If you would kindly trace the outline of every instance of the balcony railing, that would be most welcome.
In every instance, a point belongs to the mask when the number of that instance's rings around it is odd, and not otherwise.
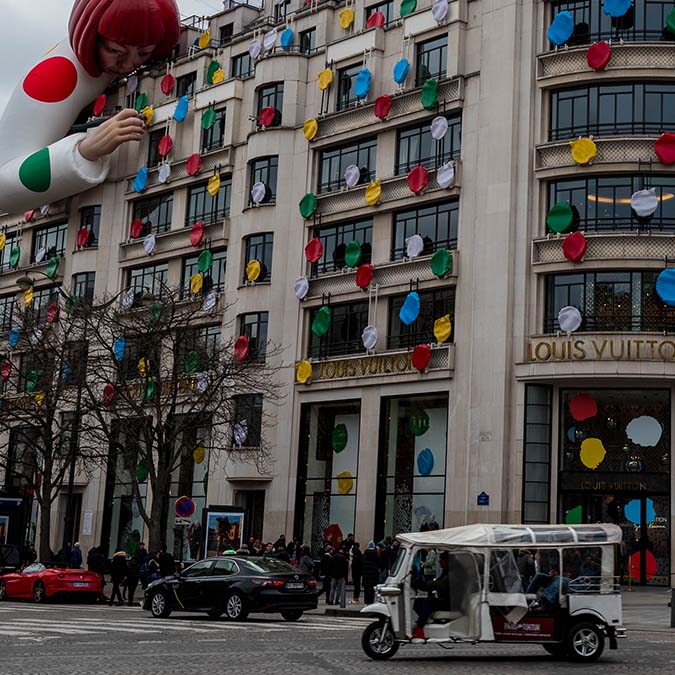
[[[643,315],[621,314],[583,315],[581,326],[577,332],[609,332],[613,333],[622,332],[639,332],[660,333],[675,332],[675,310],[653,308]],[[547,317],[544,323],[544,332],[548,334],[562,332],[556,317]]]
[[[601,137],[616,136],[657,136],[669,130],[661,122],[637,121],[616,123],[615,122],[579,125],[572,127],[567,127],[551,128],[549,131],[549,141],[572,140],[582,136],[597,136]]]

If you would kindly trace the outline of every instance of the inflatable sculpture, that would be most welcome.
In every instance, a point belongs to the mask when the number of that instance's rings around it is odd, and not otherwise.
[[[69,38],[45,54],[23,79],[14,91],[0,120],[0,212],[20,212],[77,194],[104,181],[108,173],[111,154],[124,143],[141,140],[143,133],[143,121],[134,110],[123,110],[87,133],[68,134],[81,111],[90,104],[117,78],[128,75],[147,62],[166,58],[178,41],[180,26],[179,14],[175,0],[76,0],[70,17]]]

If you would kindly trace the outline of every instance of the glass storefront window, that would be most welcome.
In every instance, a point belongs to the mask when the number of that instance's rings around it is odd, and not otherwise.
[[[336,546],[354,530],[357,487],[360,423],[360,401],[303,405],[301,420],[301,440],[297,475],[295,535],[316,552],[323,541],[327,540]]]
[[[634,583],[669,585],[670,563],[670,396],[668,390],[607,390],[566,390],[561,392],[560,467],[561,521],[569,524],[607,522],[619,525],[624,533],[618,572],[626,583],[631,576]]]
[[[381,419],[383,423],[380,444],[378,467],[378,489],[376,523],[376,537],[393,536],[399,533],[419,531],[424,525],[429,526],[436,522],[442,528],[444,519],[447,435],[448,395],[439,394],[419,397],[391,398],[382,400]]]

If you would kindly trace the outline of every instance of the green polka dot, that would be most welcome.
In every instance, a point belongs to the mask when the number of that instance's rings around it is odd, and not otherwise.
[[[31,155],[24,161],[19,170],[19,178],[23,186],[33,192],[41,193],[45,192],[49,189],[51,182],[50,156],[48,147],[41,150]]]

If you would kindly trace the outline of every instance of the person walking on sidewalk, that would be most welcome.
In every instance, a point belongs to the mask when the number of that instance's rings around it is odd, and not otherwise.
[[[333,604],[331,600],[331,585],[332,577],[333,557],[332,553],[333,549],[330,545],[326,545],[320,563],[320,570],[323,586],[318,595],[325,594],[326,602],[327,606]]]
[[[110,569],[111,579],[113,587],[108,605],[112,606],[115,601],[115,597],[117,597],[119,606],[123,605],[123,601],[120,586],[127,576],[127,566],[126,553],[122,550],[118,548],[115,552],[112,559]]]
[[[332,575],[331,604],[340,604],[341,609],[346,607],[346,585],[349,568],[349,563],[344,551],[341,547],[333,554]]]
[[[70,552],[70,567],[74,569],[80,569],[82,565],[83,559],[82,553],[80,547],[80,543],[76,542]]]
[[[314,562],[312,559],[310,549],[308,546],[302,546],[301,553],[299,561],[299,568],[301,572],[309,575],[314,576]]]
[[[351,561],[351,572],[354,590],[352,603],[360,603],[361,583],[363,564],[363,554],[360,549],[360,546],[358,542],[354,542],[351,547],[350,553]]]
[[[141,563],[141,557],[138,551],[130,558],[127,564],[127,574],[126,583],[128,606],[133,606],[134,602],[134,594],[137,588],[139,582]]]
[[[362,575],[364,594],[364,598],[366,605],[374,603],[374,588],[377,584],[379,580],[379,560],[374,541],[370,541],[366,550],[363,554]]]

